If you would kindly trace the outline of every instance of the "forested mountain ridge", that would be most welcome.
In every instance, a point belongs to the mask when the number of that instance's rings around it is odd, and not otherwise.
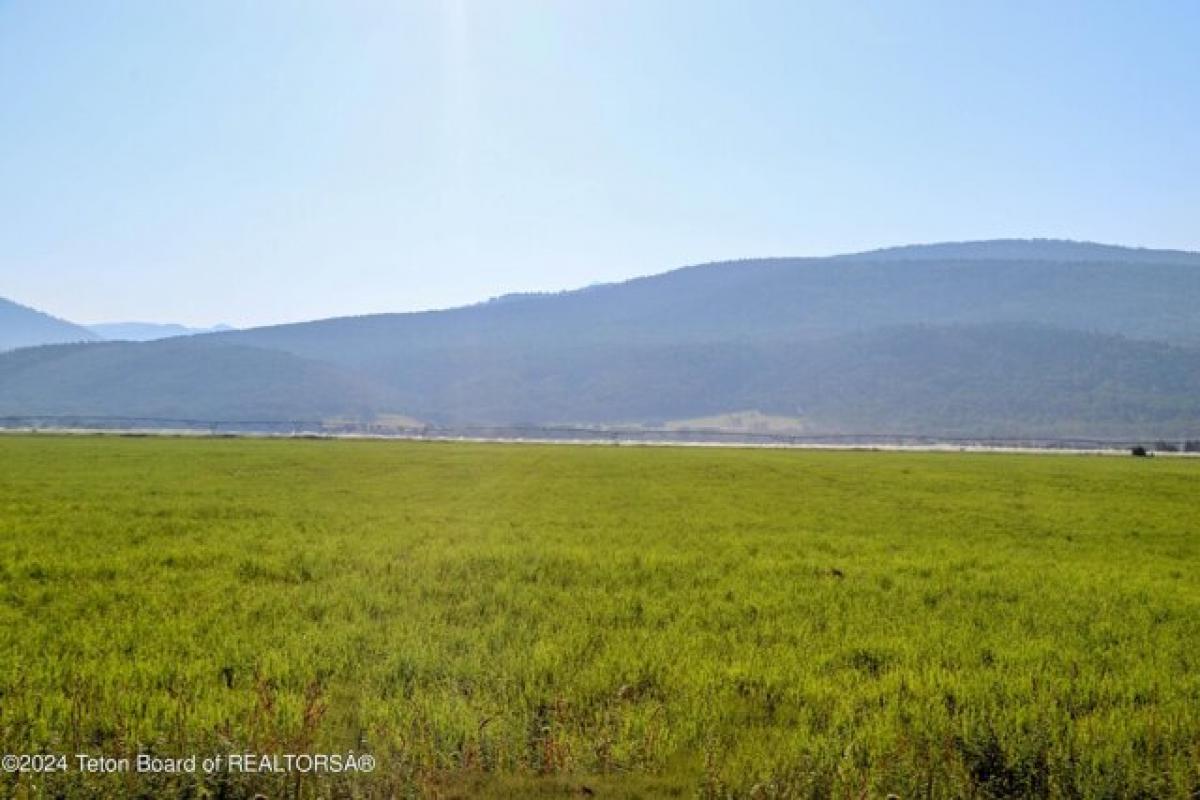
[[[298,354],[347,360],[370,359],[386,352],[506,344],[536,347],[548,341],[678,343],[705,341],[768,341],[824,338],[883,326],[917,324],[1029,323],[1200,345],[1200,257],[1180,263],[1174,251],[1165,251],[1164,261],[1142,261],[1146,251],[1132,250],[1134,261],[1088,261],[1079,256],[1091,249],[1074,247],[1075,260],[1047,261],[1043,243],[1031,242],[1032,258],[925,259],[876,257],[870,253],[848,257],[759,259],[692,266],[653,276],[555,294],[517,296],[451,310],[342,318],[221,333],[232,341],[287,350]],[[995,243],[1006,256],[1018,243],[1004,242]],[[1095,252],[1108,255],[1125,249],[1102,247]]]
[[[909,247],[829,258],[776,258],[713,263],[571,292],[513,295],[458,309],[340,318],[194,336],[142,344],[125,343],[15,351],[0,357],[0,413],[180,414],[184,416],[366,418],[397,413],[439,424],[651,424],[751,410],[794,419],[807,430],[845,433],[900,432],[969,435],[1175,436],[1200,434],[1200,254],[1040,240],[1014,240]]]

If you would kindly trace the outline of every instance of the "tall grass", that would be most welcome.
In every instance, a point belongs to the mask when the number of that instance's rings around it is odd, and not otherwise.
[[[603,796],[900,797],[1196,797],[1200,778],[1200,463],[1178,459],[293,441],[0,437],[0,751],[105,754],[242,752],[370,752],[380,765],[371,775],[275,776],[0,775],[0,795],[49,795],[381,796],[545,794],[586,788]]]

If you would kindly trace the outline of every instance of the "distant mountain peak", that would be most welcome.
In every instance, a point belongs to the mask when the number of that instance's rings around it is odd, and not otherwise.
[[[151,341],[179,336],[185,336],[208,333],[224,332],[235,330],[230,325],[222,324],[204,328],[190,327],[173,323],[157,323],[135,321],[131,322],[101,323],[87,326],[89,330],[106,340],[130,341]]]
[[[85,328],[7,299],[0,297],[0,351],[35,345],[94,341],[100,337]]]

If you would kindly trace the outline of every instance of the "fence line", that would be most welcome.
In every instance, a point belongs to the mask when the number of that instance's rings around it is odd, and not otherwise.
[[[1130,448],[1163,441],[1163,436],[1138,439],[1115,439],[1084,437],[1012,436],[972,436],[883,432],[861,433],[800,433],[733,431],[697,428],[511,424],[505,425],[468,424],[408,426],[369,422],[312,420],[212,420],[158,417],[68,415],[0,416],[0,429],[137,432],[198,432],[213,435],[266,434],[300,436],[337,436],[356,435],[416,439],[479,438],[525,440],[641,442],[715,442],[786,445],[897,446],[963,446],[1097,450]],[[1166,439],[1170,446],[1181,450],[1200,450],[1200,435],[1192,437]]]

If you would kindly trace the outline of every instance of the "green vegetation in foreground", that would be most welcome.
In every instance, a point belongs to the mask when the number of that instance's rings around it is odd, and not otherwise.
[[[1200,462],[1175,459],[475,445],[376,442],[0,437],[0,750],[104,754],[370,752],[380,764],[374,774],[329,777],[0,775],[0,795],[218,796],[567,795],[589,790],[600,796],[899,797],[1194,797],[1200,787],[1200,522],[1196,506]]]

